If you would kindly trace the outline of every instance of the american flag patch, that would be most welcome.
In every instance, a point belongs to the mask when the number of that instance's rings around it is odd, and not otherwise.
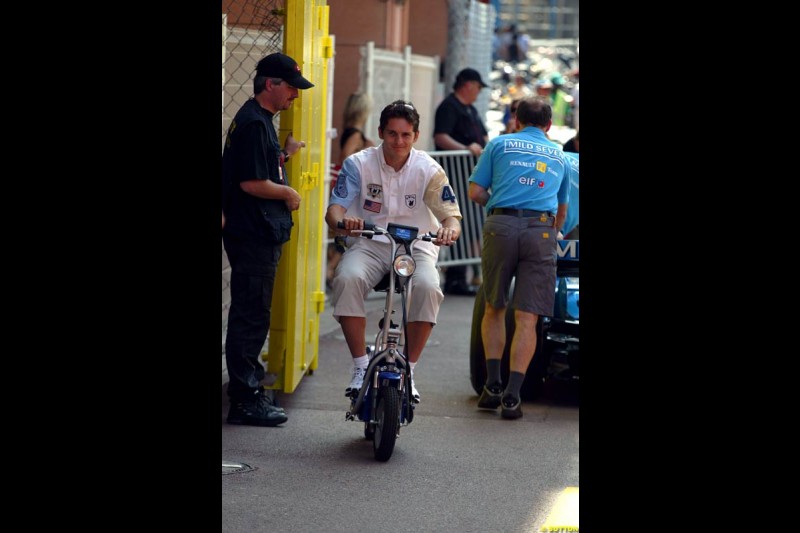
[[[364,205],[364,209],[372,212],[379,213],[381,210],[382,204],[378,202],[372,201],[368,199],[366,199]]]

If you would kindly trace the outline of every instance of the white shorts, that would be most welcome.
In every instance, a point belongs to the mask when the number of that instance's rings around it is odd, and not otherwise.
[[[390,244],[360,238],[347,240],[353,244],[346,250],[336,268],[332,283],[333,289],[332,300],[334,307],[333,315],[337,320],[341,316],[366,317],[365,300],[368,294],[391,268]],[[407,305],[408,321],[436,323],[439,308],[444,296],[440,288],[440,277],[436,264],[437,258],[422,251],[415,250],[416,269],[412,277],[411,296]]]

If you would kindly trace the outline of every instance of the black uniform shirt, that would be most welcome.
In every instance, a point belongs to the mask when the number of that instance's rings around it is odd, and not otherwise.
[[[243,238],[255,238],[259,240],[269,240],[269,230],[265,226],[265,218],[291,218],[291,213],[283,200],[265,199],[256,197],[243,191],[240,186],[241,182],[254,179],[270,180],[279,184],[286,184],[281,178],[280,166],[282,161],[281,148],[272,121],[274,115],[259,105],[254,99],[250,99],[238,111],[229,127],[222,158],[223,192],[223,208],[226,218],[225,231]]]
[[[435,116],[434,134],[443,133],[450,135],[453,139],[467,146],[474,142],[485,147],[485,136],[489,134],[479,116],[477,109],[472,105],[465,105],[456,98],[455,93],[448,95],[437,108]],[[445,149],[436,144],[437,151]]]

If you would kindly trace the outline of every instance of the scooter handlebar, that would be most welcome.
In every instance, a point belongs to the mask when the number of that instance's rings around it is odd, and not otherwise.
[[[373,231],[378,227],[374,224],[364,221],[363,226],[364,226],[363,230],[366,231]],[[346,229],[344,224],[343,221],[338,221],[337,224],[337,228],[344,229]],[[353,230],[356,231],[362,231],[360,230]]]
[[[363,230],[349,230],[359,234],[364,237],[371,239],[375,234],[382,234],[386,232],[386,231],[372,223],[365,221],[363,223]],[[337,228],[346,229],[343,221],[337,221]]]
[[[358,233],[364,237],[370,238],[375,235],[380,235],[388,233],[386,229],[369,222],[365,221],[363,222],[364,230],[350,230]],[[429,232],[424,234],[419,235],[417,239],[429,242],[437,238],[437,232]],[[337,221],[337,228],[346,229],[343,221]]]

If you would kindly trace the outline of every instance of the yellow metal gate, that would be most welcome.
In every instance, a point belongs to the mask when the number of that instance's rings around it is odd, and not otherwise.
[[[294,391],[303,376],[318,366],[319,317],[324,307],[324,290],[321,271],[323,263],[325,188],[326,128],[329,61],[333,54],[331,38],[328,33],[329,9],[325,0],[287,0],[283,2],[272,0],[224,0],[222,5],[223,39],[223,135],[234,114],[252,94],[252,79],[257,61],[269,53],[280,51],[297,60],[304,76],[314,84],[313,88],[302,91],[290,109],[279,114],[279,137],[282,144],[289,133],[307,144],[287,164],[288,182],[302,197],[300,209],[293,213],[294,224],[290,241],[284,245],[273,294],[271,324],[267,353],[261,355],[268,363],[268,371],[275,379],[270,388],[289,393]]]

